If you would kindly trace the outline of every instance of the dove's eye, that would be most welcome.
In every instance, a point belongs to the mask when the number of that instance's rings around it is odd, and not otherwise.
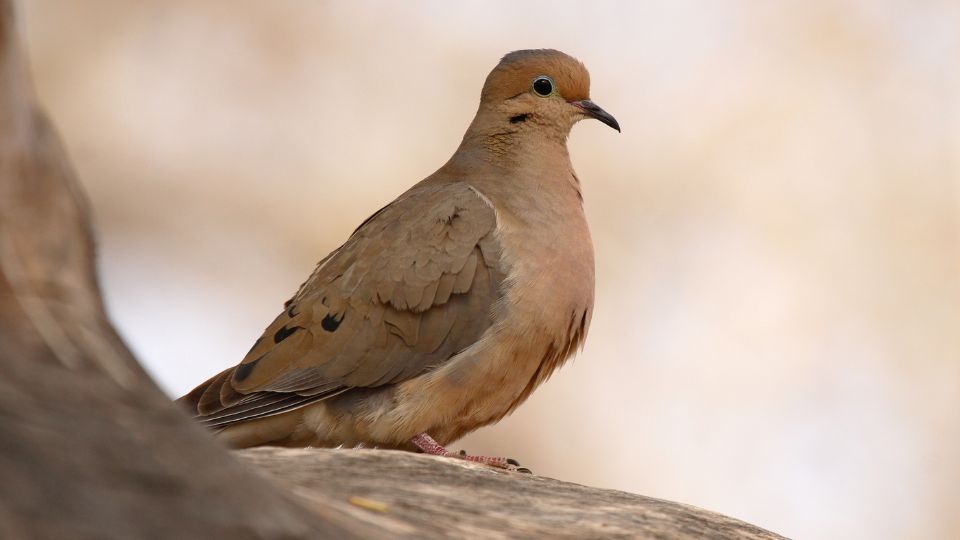
[[[553,81],[549,76],[541,75],[534,80],[532,86],[534,91],[541,97],[546,97],[552,94],[554,87]]]

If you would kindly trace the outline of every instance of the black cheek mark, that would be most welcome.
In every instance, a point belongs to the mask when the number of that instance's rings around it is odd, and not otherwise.
[[[248,378],[256,364],[263,358],[262,356],[251,362],[239,365],[235,370],[233,376],[233,380],[238,382]]]
[[[321,322],[321,326],[325,331],[330,332],[334,332],[339,326],[344,319],[345,315],[341,315],[339,319],[334,316],[337,314],[328,314],[323,318]]]
[[[275,333],[274,338],[274,343],[279,343],[288,337],[301,328],[302,327],[296,326],[289,328],[284,326]]]
[[[528,119],[529,115],[530,114],[519,114],[521,115],[517,115],[510,118],[510,122],[511,124],[515,124],[526,121]]]

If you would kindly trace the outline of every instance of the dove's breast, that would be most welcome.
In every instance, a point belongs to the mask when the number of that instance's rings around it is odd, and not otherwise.
[[[399,385],[396,395],[397,408],[387,415],[391,420],[383,425],[407,424],[410,432],[428,432],[443,445],[471,431],[500,419],[519,405],[573,353],[585,338],[592,312],[594,291],[594,264],[592,244],[578,193],[556,200],[525,201],[523,212],[517,212],[517,200],[506,202],[479,191],[497,211],[496,239],[501,249],[498,264],[505,277],[502,296],[494,307],[496,323],[472,346],[435,371]]]

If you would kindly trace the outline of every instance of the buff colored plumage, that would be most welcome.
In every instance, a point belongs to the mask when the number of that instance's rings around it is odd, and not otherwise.
[[[581,62],[555,50],[530,50],[508,53],[489,75],[482,90],[480,107],[455,154],[445,165],[366,220],[340,248],[328,254],[238,365],[225,370],[180,399],[205,424],[234,446],[379,446],[448,454],[442,446],[511,412],[578,348],[587,334],[593,303],[594,269],[592,245],[583,210],[580,183],[572,169],[565,142],[573,124],[589,116],[620,130],[614,118],[589,101],[589,77]],[[477,461],[510,468],[504,459],[468,456]]]

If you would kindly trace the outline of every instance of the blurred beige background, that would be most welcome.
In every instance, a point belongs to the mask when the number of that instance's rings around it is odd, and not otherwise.
[[[164,389],[175,396],[240,358],[322,256],[341,243],[361,220],[448,159],[473,115],[484,76],[504,52],[518,48],[555,47],[582,58],[593,74],[593,98],[621,121],[622,136],[593,121],[576,127],[570,142],[596,244],[598,300],[587,348],[511,417],[456,444],[476,452],[513,456],[543,475],[685,502],[729,514],[798,538],[956,538],[960,530],[960,3],[953,1],[751,1],[334,3],[317,1],[27,0],[19,7],[38,90],[60,130],[95,208],[101,244],[101,269],[110,308],[123,333]]]

